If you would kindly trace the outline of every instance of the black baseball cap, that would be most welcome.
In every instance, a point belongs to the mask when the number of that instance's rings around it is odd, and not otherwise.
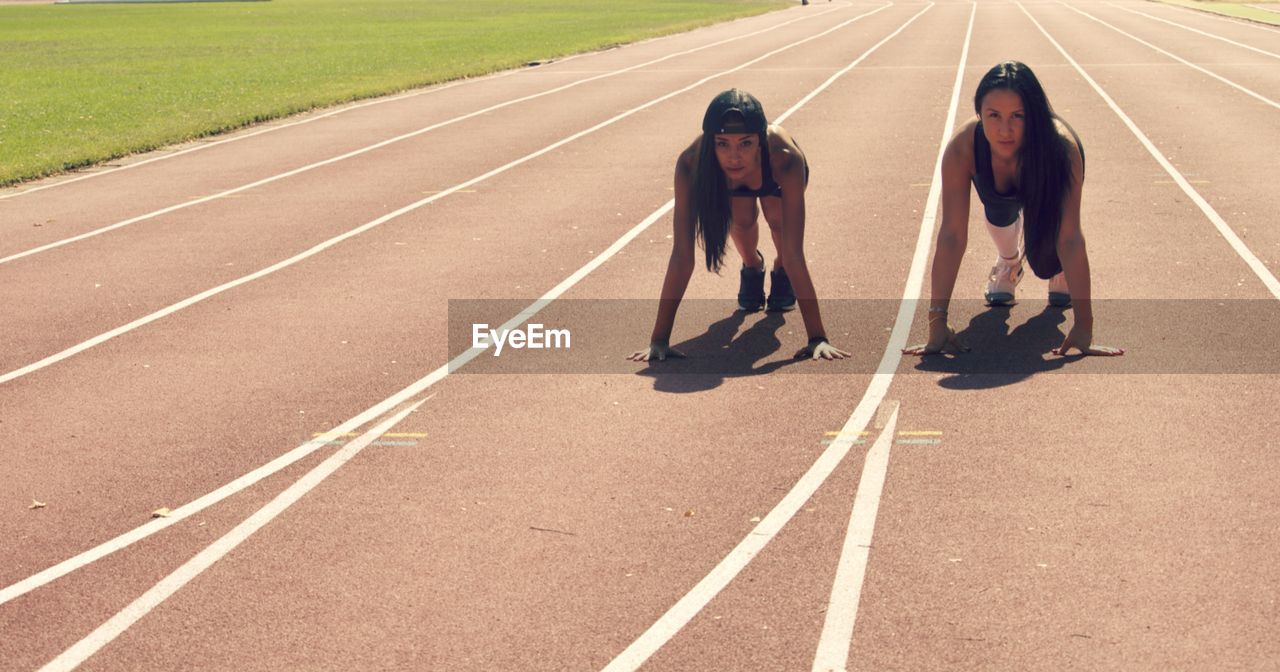
[[[735,88],[720,93],[712,100],[705,113],[702,125],[703,133],[765,133],[768,123],[762,105],[755,97],[748,93]]]

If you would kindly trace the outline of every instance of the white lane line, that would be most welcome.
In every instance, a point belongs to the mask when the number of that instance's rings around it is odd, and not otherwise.
[[[0,201],[74,183],[93,178],[131,169],[237,141],[331,117],[362,108],[441,91],[465,84],[512,75],[523,70],[513,70],[483,77],[459,81],[409,93],[379,98],[346,106],[326,113],[291,122],[260,129],[255,131],[202,144],[186,149],[132,163],[18,191],[0,195]]]
[[[398,412],[331,456],[226,535],[199,553],[83,639],[42,668],[40,672],[73,669],[169,597],[306,494],[378,438],[390,431],[399,421],[432,397],[428,397]],[[460,354],[448,363],[361,414],[298,448],[294,452],[310,448],[289,463],[297,460],[331,440],[407,402],[484,352],[484,348],[472,348]],[[517,328],[600,266],[673,208],[674,200],[669,200],[604,251],[501,326],[499,330]],[[194,502],[173,513],[173,518],[185,518],[196,512]],[[0,600],[0,604],[20,594],[16,593]],[[233,494],[228,492],[205,506]],[[263,472],[257,480],[271,474]],[[275,471],[289,465],[281,464]]]
[[[208,546],[85,637],[41,668],[41,672],[56,672],[72,670],[114,639],[180,589],[286,510],[338,469],[424,403],[425,399],[411,405],[379,424],[326,459],[229,532]]]
[[[891,442],[898,412],[895,408],[884,432],[865,458],[850,523],[812,668],[814,672],[843,671],[847,666],[860,598],[881,491],[886,478],[890,452],[888,442],[880,449],[880,441]],[[883,399],[901,360],[901,351],[906,345],[914,315],[914,308],[922,293],[924,276],[942,193],[942,165],[947,145],[953,135],[978,3],[973,3],[965,39],[955,77],[946,120],[940,140],[928,196],[910,269],[892,334],[874,383],[880,386],[870,389],[842,430],[842,436],[853,437],[865,430],[875,408]]]
[[[1088,13],[1071,6],[1061,0],[1057,0],[1058,4],[1086,17],[1136,41],[1162,54],[1224,83],[1275,108],[1280,110],[1280,104],[1245,87],[1170,52],[1100,19]]]
[[[163,208],[90,231],[0,258],[0,265],[77,242],[163,215],[236,194],[346,160],[463,121],[514,105],[557,93],[588,83],[619,75],[664,61],[763,34],[803,20],[813,19],[840,9],[835,7],[816,14],[808,14],[750,33],[740,35],[691,49],[666,55],[643,63],[577,80],[571,83],[501,103],[434,124],[336,156],[213,194]]]
[[[1268,51],[1185,25],[1149,14],[1128,8],[1112,2],[1103,3],[1130,13],[1139,15],[1147,18],[1174,26],[1242,48],[1275,58],[1280,59],[1280,54]]]
[[[1210,18],[1222,22],[1268,32],[1274,35],[1280,32],[1276,27],[1260,23],[1252,20],[1233,17],[1212,11],[1192,8],[1178,5],[1165,5],[1183,12],[1193,14],[1199,17]]]
[[[865,576],[879,503],[886,477],[899,409],[895,403],[885,428],[866,455],[828,605],[823,629],[812,668],[813,672],[843,672],[847,665],[860,595]]]
[[[150,522],[1,590],[0,601],[1,605],[152,535],[221,501],[265,479],[329,445],[339,437],[351,433],[425,391],[475,358],[484,350],[472,348],[462,353],[417,381],[339,425],[231,482],[175,510],[166,518],[155,519]],[[498,330],[515,329],[596,269],[673,208],[674,200],[670,200],[598,255],[503,325]]]
[[[1201,196],[1181,173],[1169,162],[1133,121],[1104,90],[1047,31],[1023,5],[1015,0],[1016,4],[1074,68],[1103,99],[1187,196],[1194,202],[1273,295],[1276,299],[1280,300],[1280,283],[1261,260],[1251,251],[1210,204]]]
[[[935,175],[935,188],[931,190],[899,311],[887,346],[876,373],[860,401],[836,438],[782,499],[708,574],[604,668],[604,672],[635,671],[673,637],[739,574],[785,526],[842,461],[874,415],[889,387],[902,356],[901,351],[906,345],[914,315],[914,306],[921,290],[940,190]],[[953,126],[964,62],[962,57],[944,133],[943,149]],[[933,7],[932,2],[876,47],[895,36],[926,11]],[[972,4],[965,44],[966,54],[977,5]]]
[[[682,88],[656,98],[477,177],[439,192],[314,246],[306,251],[253,273],[205,291],[42,359],[34,363],[0,376],[0,385],[47,367],[124,334],[229,290],[296,264],[344,241],[374,228],[386,222],[486,180],[635,114],[715,79],[748,67],[774,55],[834,32],[854,22],[888,8],[892,4],[884,4],[878,8],[842,22],[826,30],[776,49],[722,72],[710,75]]]
[[[157,519],[14,584],[0,591],[0,605],[145,538],[236,493],[284,469],[325,446],[331,439],[354,430],[379,417],[435,384],[471,360],[481,351],[473,348],[461,354],[416,382],[329,431],[321,439],[305,442],[283,455],[216,490],[173,511],[169,518]],[[669,200],[573,274],[557,285],[499,329],[514,329],[588,275],[674,207],[674,200]],[[891,5],[886,5],[841,24],[837,28],[885,9]]]

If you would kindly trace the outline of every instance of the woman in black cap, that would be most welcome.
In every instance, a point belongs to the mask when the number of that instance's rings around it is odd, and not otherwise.
[[[733,88],[714,97],[704,116],[701,135],[677,159],[674,184],[675,191],[673,248],[662,289],[658,312],[649,347],[631,354],[628,359],[639,361],[685,356],[668,346],[675,316],[695,265],[695,241],[701,238],[708,270],[719,272],[723,265],[727,240],[731,238],[744,263],[740,272],[739,307],[746,311],[787,311],[799,306],[809,339],[807,345],[796,353],[796,358],[839,359],[849,355],[828,343],[813,284],[804,260],[803,239],[805,220],[804,194],[808,177],[806,158],[786,129],[768,123],[760,102],[750,94]],[[765,260],[758,249],[758,213],[762,209],[779,256],[775,260],[769,296],[764,293]]]
[[[978,84],[974,101],[977,117],[964,124],[947,146],[941,167],[943,214],[932,267],[928,343],[903,349],[904,354],[923,355],[948,349],[967,351],[947,322],[947,309],[967,242],[970,182],[983,204],[989,232],[1000,255],[990,274],[984,297],[990,305],[1011,305],[1025,259],[1037,276],[1048,281],[1048,302],[1061,308],[1073,303],[1075,319],[1072,328],[1054,353],[1064,355],[1074,348],[1087,355],[1121,355],[1122,349],[1093,345],[1089,265],[1079,219],[1085,162],[1083,146],[1072,128],[1054,113],[1036,76],[1025,64],[1009,60],[990,69]]]

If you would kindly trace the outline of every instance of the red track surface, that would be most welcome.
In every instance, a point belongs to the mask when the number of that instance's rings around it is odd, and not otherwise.
[[[851,646],[847,669],[1274,669],[1280,657],[1277,357],[1272,348],[1278,301],[1263,279],[1280,271],[1280,230],[1274,226],[1280,110],[1087,17],[1087,13],[1273,101],[1280,100],[1280,63],[1280,33],[1147,3],[1119,2],[820,3],[376,104],[61,186],[0,192],[0,258],[137,218],[137,222],[0,264],[0,399],[0,639],[0,669],[37,669],[70,649],[86,669],[603,669],[657,622],[647,670],[804,670],[813,666],[827,616],[852,606],[831,596],[868,447],[886,431],[888,470],[875,525]],[[540,370],[484,376],[488,353],[448,375],[426,378],[463,349],[448,342],[450,299],[512,299],[504,320],[588,264],[668,201],[675,154],[692,139],[706,101],[729,85],[754,91],[774,118],[819,89],[784,121],[811,159],[807,252],[834,341],[857,354],[853,362],[786,364],[804,337],[798,316],[732,315],[736,273],[696,274],[681,314],[673,340],[718,343],[737,333],[735,348],[658,368],[621,359],[646,341],[653,309],[639,301],[656,295],[670,248],[666,213],[547,307],[578,305],[620,328],[604,344],[577,341],[605,366]],[[956,76],[964,58],[956,123],[968,117],[977,77],[1007,57],[1029,62],[1083,140],[1089,161],[1083,215],[1097,299],[1097,309],[1096,341],[1129,349],[1123,360],[1052,357],[1071,315],[1044,309],[1043,281],[1027,280],[1009,311],[959,301],[952,318],[979,347],[962,359],[905,359],[876,377],[911,271]],[[415,402],[416,410],[248,536],[232,531],[342,448],[327,444],[198,511],[183,507],[338,427],[359,435]],[[1268,270],[1254,271],[1037,24],[1102,88]],[[492,106],[671,55],[670,59],[524,101],[223,197],[176,207]],[[27,579],[147,524],[161,506],[179,511],[177,522],[37,586]],[[993,255],[975,210],[956,298],[977,299]],[[852,416],[867,432],[824,481],[802,478]],[[252,281],[236,281],[458,184],[461,188]],[[770,541],[717,592],[696,588],[745,539]],[[778,531],[769,515],[799,483],[818,486]],[[471,180],[676,91],[680,92],[475,183]],[[691,592],[703,607],[668,629],[660,618]],[[1128,7],[1250,46],[1254,51],[1137,15]],[[108,339],[92,339],[169,307],[169,313]],[[154,587],[171,574],[184,580],[171,596]],[[747,364],[731,358],[754,344],[764,348]],[[83,351],[24,370],[81,343]],[[142,595],[168,597],[123,611]],[[734,73],[717,74],[793,44]]]

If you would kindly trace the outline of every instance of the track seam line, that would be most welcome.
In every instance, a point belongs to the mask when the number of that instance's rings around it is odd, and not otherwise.
[[[714,568],[606,666],[604,672],[629,672],[637,669],[673,637],[739,574],[762,549],[775,537],[830,475],[851,449],[854,439],[872,418],[887,391],[902,356],[914,314],[914,303],[922,287],[925,260],[928,252],[937,202],[937,195],[931,189],[929,202],[933,207],[927,207],[897,318],[880,364],[861,400],[836,438],[782,499]],[[926,7],[847,67],[846,72],[899,33],[935,5],[930,2]],[[953,124],[955,99],[953,95],[952,111],[946,125]],[[977,5],[971,5],[970,29]],[[828,86],[841,72],[822,86]]]
[[[1245,44],[1236,41],[1175,22],[1131,9],[1122,6],[1112,2],[1105,2],[1105,4],[1130,13],[1146,17],[1150,19],[1171,25],[1243,48],[1249,50],[1275,58],[1280,59],[1280,54],[1278,54]]]
[[[1106,92],[1047,31],[1023,5],[1015,0],[1021,10],[1075,69],[1095,90],[1181,189],[1200,209],[1237,253],[1263,283],[1276,299],[1280,300],[1280,283],[1261,260],[1253,253],[1217,212],[1155,146],[1133,121]]]
[[[1147,41],[1108,23],[1088,13],[1071,6],[1061,0],[1057,0],[1058,4],[1101,24],[1168,57],[1214,78],[1275,108],[1280,109],[1280,104],[1228,79],[1172,53]]]
[[[175,510],[170,517],[154,520],[1,590],[0,605],[5,603],[172,525],[280,471],[323,447],[329,439],[353,431],[424,391],[477,356],[483,350],[471,348],[412,384],[324,434],[322,438],[303,443],[290,451],[214,491]],[[674,202],[672,198],[607,248],[506,323],[499,329],[513,329],[531,317],[613,256],[632,240],[673,208]],[[824,35],[890,7],[891,3],[853,18],[823,32],[766,54],[754,60],[762,60],[786,49]],[[598,126],[606,125],[644,108],[636,108]],[[729,73],[746,67],[756,61],[750,61],[721,74]],[[678,91],[646,104],[651,105],[682,92]],[[693,88],[715,77],[711,76],[687,88]],[[454,188],[459,190],[484,177]]]
[[[836,7],[819,14],[802,16],[758,31],[737,36],[681,52],[677,52],[622,69],[588,77],[537,93],[510,100],[440,122],[333,157],[312,163],[213,194],[183,202],[120,221],[116,223],[0,258],[0,265],[97,236],[167,214],[253,189],[336,163],[479,116],[514,105],[564,91],[577,86],[623,74],[664,61],[772,31],[800,21],[817,18],[842,8]]]
[[[122,335],[229,290],[292,266],[344,241],[359,235],[401,216],[523,164],[630,116],[704,84],[709,81],[735,72],[783,51],[834,32],[849,24],[888,8],[892,4],[884,4],[879,8],[857,16],[824,31],[777,49],[730,69],[703,78],[691,84],[649,101],[493,170],[410,204],[314,246],[307,250],[260,270],[202,292],[18,369],[0,375],[0,385],[47,367]]]

